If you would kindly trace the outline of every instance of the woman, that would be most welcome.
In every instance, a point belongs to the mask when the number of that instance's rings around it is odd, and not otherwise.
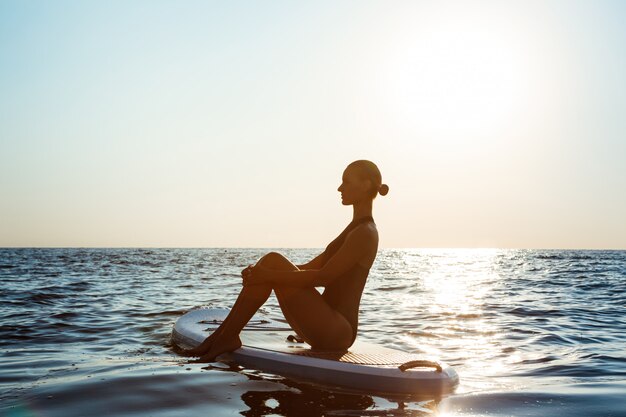
[[[336,351],[344,351],[352,345],[357,334],[359,304],[369,270],[375,259],[378,245],[378,233],[372,217],[372,204],[377,194],[386,195],[389,189],[382,181],[380,172],[375,164],[366,160],[359,160],[348,165],[343,174],[342,182],[338,189],[342,198],[342,205],[353,205],[353,220],[341,234],[326,247],[325,251],[304,265],[295,265],[279,253],[271,252],[264,256],[254,265],[250,265],[242,271],[243,287],[233,307],[224,322],[198,347],[185,351],[188,355],[201,356],[199,361],[210,362],[223,353],[233,351],[241,346],[240,331],[274,291],[284,316],[294,331],[314,349]],[[326,287],[322,295],[315,287]]]

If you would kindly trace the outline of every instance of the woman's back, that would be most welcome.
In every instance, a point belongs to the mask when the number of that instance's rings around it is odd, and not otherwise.
[[[341,276],[335,279],[325,287],[323,295],[324,300],[335,310],[344,316],[353,328],[353,335],[352,342],[356,338],[358,327],[358,315],[360,302],[362,294],[373,258],[370,260],[366,260],[366,264],[360,262],[356,264]],[[370,222],[375,225],[373,218],[370,215],[351,222],[341,234],[329,244],[324,252],[326,256],[327,261],[336,253],[344,242],[349,233],[364,223]]]

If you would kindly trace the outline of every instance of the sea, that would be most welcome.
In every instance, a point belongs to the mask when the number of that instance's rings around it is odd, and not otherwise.
[[[174,352],[170,334],[175,321],[189,310],[203,306],[231,307],[241,287],[241,270],[271,250],[280,252],[296,263],[304,263],[319,253],[320,249],[184,249],[0,248],[0,417],[170,416],[527,416],[610,417],[626,416],[626,251],[465,249],[381,249],[371,270],[361,303],[358,339],[417,354],[435,356],[456,368],[461,382],[452,394],[433,398],[418,394],[399,397],[342,390],[246,368],[230,362],[194,363]],[[283,316],[273,295],[260,312],[279,321]]]

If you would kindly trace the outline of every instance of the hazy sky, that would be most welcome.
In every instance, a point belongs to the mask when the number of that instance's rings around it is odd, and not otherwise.
[[[312,1],[204,2],[184,1],[0,1],[0,246],[324,247],[350,221],[351,208],[342,206],[337,189],[345,165],[356,159],[370,159],[378,164],[391,193],[376,200],[374,214],[384,247],[626,248],[626,3],[619,1]]]

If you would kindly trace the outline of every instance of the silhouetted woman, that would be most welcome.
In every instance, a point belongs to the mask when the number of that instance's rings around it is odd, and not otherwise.
[[[343,174],[342,182],[338,189],[341,194],[342,205],[353,205],[353,219],[343,232],[326,247],[325,251],[306,264],[295,265],[279,253],[271,252],[265,255],[254,265],[250,265],[242,271],[243,287],[231,311],[220,327],[198,346],[184,352],[191,355],[201,356],[200,361],[213,361],[222,353],[233,351],[241,346],[240,331],[274,291],[282,311],[291,328],[314,349],[344,351],[352,345],[357,335],[359,304],[367,276],[377,254],[378,234],[372,215],[373,200],[378,194],[386,195],[389,189],[382,181],[380,172],[375,164],[366,160],[358,160],[348,165]],[[321,295],[315,287],[326,287]]]

